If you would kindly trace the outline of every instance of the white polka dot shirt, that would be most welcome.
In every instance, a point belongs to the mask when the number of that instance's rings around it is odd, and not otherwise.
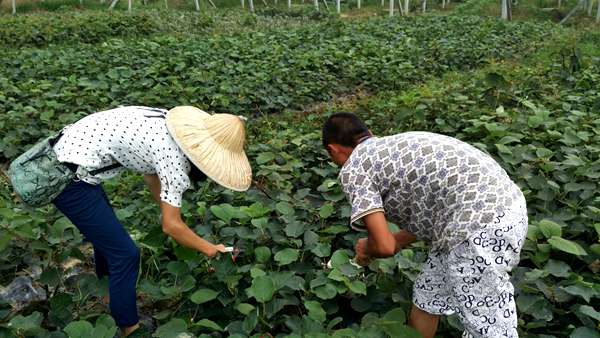
[[[189,173],[192,165],[168,132],[164,117],[167,110],[146,107],[130,106],[94,113],[65,128],[63,135],[54,147],[58,160],[79,165],[77,173],[78,178],[90,184],[98,184],[107,179],[113,177],[127,168],[144,174],[157,174],[161,184],[160,199],[175,207],[181,207],[182,193],[190,187]],[[121,167],[93,175],[88,172],[103,168],[119,162]]]

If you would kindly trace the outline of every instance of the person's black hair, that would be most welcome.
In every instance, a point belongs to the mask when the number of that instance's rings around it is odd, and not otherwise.
[[[360,140],[371,135],[369,130],[362,120],[352,113],[343,112],[332,114],[325,122],[322,129],[322,141],[325,148],[330,144],[337,144],[348,147],[356,147]]]
[[[198,168],[193,164],[191,162],[191,169],[189,173],[188,174],[190,181],[196,184],[205,181],[208,177]]]

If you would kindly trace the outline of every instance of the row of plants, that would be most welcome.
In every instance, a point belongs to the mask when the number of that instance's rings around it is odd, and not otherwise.
[[[257,183],[248,193],[234,193],[209,182],[200,184],[188,193],[182,209],[186,222],[207,239],[241,247],[243,251],[234,261],[227,255],[210,261],[165,239],[158,224],[158,212],[138,175],[128,175],[105,185],[118,214],[142,249],[142,270],[139,284],[141,309],[160,322],[155,337],[215,336],[260,337],[269,332],[278,337],[413,337],[414,333],[404,324],[411,301],[412,283],[426,257],[427,246],[419,241],[392,258],[377,260],[361,271],[348,263],[355,240],[360,236],[347,226],[349,210],[336,178],[338,169],[332,165],[321,146],[318,128],[329,110],[300,114],[292,113],[249,120],[248,150]],[[443,78],[401,91],[385,92],[331,109],[353,110],[363,117],[375,133],[382,135],[411,130],[426,130],[454,136],[471,143],[494,156],[523,190],[528,201],[530,226],[519,267],[513,271],[521,337],[598,337],[600,282],[600,195],[596,185],[600,174],[600,125],[597,116],[600,106],[600,59],[585,59],[574,72],[571,63],[565,68],[556,54],[556,64],[525,66],[497,64],[480,71],[448,74]],[[115,325],[92,304],[107,291],[91,276],[82,277],[71,286],[65,282],[64,260],[74,257],[83,258],[79,245],[82,238],[52,207],[25,214],[5,185],[0,191],[2,220],[1,271],[33,271],[37,265],[43,271],[38,281],[53,297],[16,315],[8,310],[0,312],[7,324],[3,325],[6,335],[49,337],[110,337]],[[443,321],[439,337],[456,337],[460,328],[455,316]],[[325,267],[331,257],[332,268]]]
[[[41,47],[53,44],[93,44],[100,43],[112,38],[146,37],[159,34],[179,34],[188,35],[193,34],[208,35],[218,33],[230,34],[245,31],[263,30],[273,28],[279,29],[307,24],[306,22],[328,20],[334,16],[326,12],[318,12],[308,8],[301,8],[290,10],[283,10],[276,8],[266,8],[258,11],[254,14],[236,11],[218,10],[200,13],[187,11],[163,10],[138,10],[131,13],[119,11],[85,11],[49,13],[38,13],[15,16],[0,16],[0,47],[7,48]]]
[[[302,109],[308,105],[330,99],[334,95],[359,89],[372,91],[400,89],[452,70],[464,70],[478,67],[493,59],[508,59],[526,55],[544,40],[552,31],[551,26],[525,23],[508,23],[474,17],[419,17],[409,18],[374,19],[361,22],[332,21],[284,30],[209,36],[161,36],[135,40],[111,39],[98,45],[54,46],[42,49],[1,50],[0,79],[0,110],[4,115],[0,125],[0,159],[11,159],[28,145],[64,124],[89,113],[119,105],[134,104],[168,107],[184,104],[192,104],[208,110],[250,115],[278,112],[284,109]]]

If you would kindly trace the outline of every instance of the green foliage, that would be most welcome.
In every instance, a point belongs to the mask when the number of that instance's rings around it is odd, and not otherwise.
[[[336,94],[360,88],[374,92],[374,97],[350,107],[363,117],[376,134],[388,134],[414,129],[446,133],[471,143],[492,154],[523,189],[529,204],[530,226],[519,267],[514,271],[521,337],[594,337],[599,315],[596,304],[600,294],[598,272],[600,221],[598,179],[600,175],[600,127],[597,116],[600,102],[600,62],[586,59],[567,81],[561,74],[560,62],[539,68],[490,67],[481,72],[470,71],[495,61],[522,56],[553,32],[548,26],[506,23],[470,17],[446,18],[403,18],[344,23],[333,21],[281,31],[214,36],[156,36],[133,40],[109,39],[99,45],[51,46],[45,49],[1,50],[0,83],[0,152],[8,160],[48,132],[96,110],[123,104],[143,104],[167,107],[179,104],[195,104],[201,108],[238,113],[278,112],[329,99]],[[246,193],[235,193],[206,181],[188,193],[182,208],[183,217],[195,232],[210,241],[238,246],[243,249],[234,261],[228,253],[209,260],[168,240],[160,228],[158,211],[137,175],[126,175],[105,185],[117,214],[143,251],[139,287],[141,308],[160,323],[153,337],[227,336],[244,337],[274,334],[280,337],[417,337],[405,323],[411,300],[412,283],[426,257],[426,246],[419,242],[390,258],[376,260],[361,270],[349,263],[358,234],[346,226],[350,211],[336,178],[337,171],[322,148],[319,129],[323,116],[317,113],[266,116],[248,121],[248,152],[257,184]],[[52,295],[39,312],[11,313],[0,308],[0,334],[51,337],[106,336],[115,329],[113,323],[90,306],[106,293],[106,283],[87,275],[68,286],[65,262],[72,258],[85,259],[79,233],[51,207],[27,211],[15,200],[4,178],[0,175],[0,283],[8,284],[16,271],[42,269],[39,281]],[[442,322],[440,337],[459,336],[453,319]],[[465,72],[441,78],[450,71]]]
[[[330,99],[333,95],[357,87],[372,90],[397,89],[447,71],[474,68],[493,58],[510,58],[528,51],[523,46],[533,47],[543,39],[548,27],[539,25],[505,23],[472,17],[412,17],[349,22],[332,21],[299,28],[261,33],[240,34],[232,36],[164,36],[132,40],[112,39],[98,45],[54,46],[41,50],[33,49],[0,51],[0,57],[7,61],[0,64],[0,110],[4,114],[0,124],[0,157],[10,159],[47,133],[92,112],[126,104],[168,107],[183,104],[197,105],[204,109],[248,115],[266,112],[278,112],[284,109],[302,109],[305,105]],[[261,157],[260,161],[272,162],[268,157]]]

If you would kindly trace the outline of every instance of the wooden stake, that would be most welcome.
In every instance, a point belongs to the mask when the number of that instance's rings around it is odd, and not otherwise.
[[[336,0],[336,10],[339,15],[341,12],[341,7],[340,0]]]
[[[241,2],[241,7],[244,8],[245,8],[245,1],[244,0],[240,0]]]
[[[408,15],[409,13],[409,0],[404,0],[404,4],[405,6],[404,11],[405,15]]]
[[[291,9],[292,4],[291,0],[288,0],[288,9]]]
[[[394,13],[394,0],[390,0],[389,3],[389,16],[392,17],[393,17]]]
[[[16,0],[12,0],[12,14],[15,15],[16,13]]]
[[[199,0],[194,0],[196,11],[198,12],[200,11]]]
[[[132,0],[128,0],[128,12],[131,12],[132,10]]]
[[[360,9],[361,9],[361,0],[357,0],[357,8]]]
[[[253,0],[249,0],[249,5],[251,13],[252,12],[254,12],[254,5]]]

